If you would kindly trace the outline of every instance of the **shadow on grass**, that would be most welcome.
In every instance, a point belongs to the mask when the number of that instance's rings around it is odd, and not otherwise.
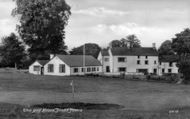
[[[91,110],[104,110],[117,109],[121,109],[125,107],[120,105],[114,104],[106,104],[108,103],[100,104],[88,103],[84,103],[78,102],[80,103],[63,103],[59,104],[51,103],[47,103],[36,105],[31,106],[34,108],[40,108],[53,109],[58,108],[63,109],[72,108],[76,109]]]

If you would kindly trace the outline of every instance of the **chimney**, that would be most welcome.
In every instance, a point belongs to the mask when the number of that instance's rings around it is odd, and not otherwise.
[[[54,54],[50,54],[50,59],[52,59],[55,55]]]
[[[112,46],[112,42],[109,43],[109,47],[111,50]]]
[[[156,43],[152,43],[152,46],[155,50],[156,48]]]

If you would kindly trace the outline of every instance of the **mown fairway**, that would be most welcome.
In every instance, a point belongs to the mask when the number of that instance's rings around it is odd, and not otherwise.
[[[25,105],[29,105],[45,103],[54,103],[71,102],[73,101],[78,102],[101,103],[105,103],[118,104],[126,107],[124,110],[147,111],[162,111],[184,107],[188,108],[190,105],[190,85],[180,85],[164,83],[153,82],[139,81],[128,81],[123,79],[111,78],[95,77],[97,78],[89,77],[64,77],[42,76],[37,76],[16,72],[1,71],[0,76],[0,102],[5,103],[9,103]],[[71,80],[74,80],[75,88],[75,100],[72,99],[71,88],[70,84]]]

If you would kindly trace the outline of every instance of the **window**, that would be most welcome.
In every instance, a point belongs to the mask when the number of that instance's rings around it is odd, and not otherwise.
[[[85,68],[81,68],[81,72],[85,72]]]
[[[52,72],[50,73],[54,72],[54,65],[52,64],[48,64],[48,72]]]
[[[146,59],[148,59],[148,56],[145,56]]]
[[[33,69],[35,71],[40,71],[40,66],[34,66]]]
[[[137,60],[137,64],[140,65],[140,60]]]
[[[157,64],[157,61],[155,59],[154,64]]]
[[[170,61],[169,66],[172,67],[173,65],[172,61],[171,63]]]
[[[168,69],[168,73],[172,73],[172,69]]]
[[[74,68],[74,73],[78,73],[78,71],[79,73],[78,68]]]
[[[97,67],[97,71],[99,71],[99,67]]]
[[[109,62],[109,58],[105,58],[105,60],[104,58],[105,62]]]
[[[162,69],[162,73],[165,73],[165,69]]]
[[[138,56],[138,59],[140,59],[140,56]]]
[[[95,66],[94,68],[93,66],[92,71],[95,72],[96,70]]]
[[[124,67],[120,67],[118,68],[119,72],[126,72],[126,68]]]
[[[91,68],[87,68],[87,72],[91,72]]]
[[[148,60],[145,60],[145,65],[148,65]]]
[[[106,72],[110,72],[110,67],[108,66],[106,66]]]
[[[59,67],[59,72],[61,73],[65,73],[65,65],[64,64],[60,64]]]
[[[118,62],[125,62],[125,59],[127,58],[123,57],[119,57],[118,60]]]
[[[162,62],[160,62],[160,65],[162,65]]]

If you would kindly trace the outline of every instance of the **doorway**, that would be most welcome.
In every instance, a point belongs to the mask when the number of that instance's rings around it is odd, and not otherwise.
[[[41,67],[41,75],[44,75],[44,67]]]
[[[110,67],[108,66],[106,66],[106,72],[109,73],[110,71]]]
[[[153,73],[156,74],[157,74],[157,69],[153,69]]]

